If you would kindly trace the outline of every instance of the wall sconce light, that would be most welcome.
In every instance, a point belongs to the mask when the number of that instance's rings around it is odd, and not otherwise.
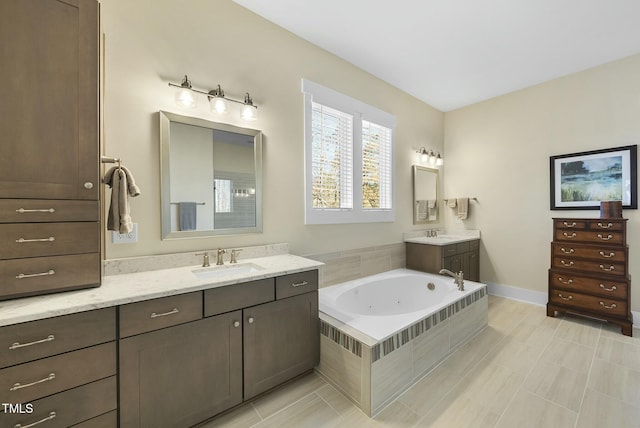
[[[435,152],[431,149],[427,150],[425,147],[421,147],[416,153],[419,153],[421,162],[428,163],[432,165],[439,166],[443,165],[443,159],[439,152]]]
[[[216,89],[209,91],[203,91],[192,87],[191,82],[185,74],[183,81],[180,85],[169,82],[169,86],[177,88],[175,99],[177,104],[182,107],[193,108],[197,107],[197,99],[193,93],[203,94],[208,98],[211,112],[222,114],[228,113],[229,107],[229,102],[241,104],[240,118],[247,121],[253,121],[257,119],[257,107],[253,102],[249,93],[246,93],[244,101],[235,100],[226,96],[219,84]]]

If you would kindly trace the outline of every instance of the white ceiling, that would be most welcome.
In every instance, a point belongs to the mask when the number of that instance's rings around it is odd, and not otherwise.
[[[640,0],[233,0],[246,8],[320,47],[327,50],[442,111],[448,111],[631,55],[640,53]]]

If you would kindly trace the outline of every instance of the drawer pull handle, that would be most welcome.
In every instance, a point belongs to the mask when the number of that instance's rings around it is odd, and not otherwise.
[[[155,312],[151,313],[150,318],[154,318],[166,316],[175,314],[179,313],[179,312],[178,308],[174,308],[173,310],[163,313],[157,313]]]
[[[560,263],[564,266],[573,266],[574,264],[574,262],[573,261],[569,261],[568,263],[563,260],[562,259]]]
[[[607,223],[609,224],[605,225],[601,223],[597,223],[597,226],[603,229],[608,229],[612,227],[613,227],[613,224],[611,223]]]
[[[573,299],[572,295],[567,296],[569,297],[564,297],[563,295],[559,293],[558,296],[562,299],[566,301],[569,301]]]
[[[577,223],[575,222],[570,223],[566,222],[563,222],[564,226],[570,228],[577,226]]]
[[[32,342],[22,344],[18,342],[13,343],[9,348],[9,350],[13,350],[38,344],[49,342],[55,340],[55,336],[50,334],[47,338]]]
[[[49,238],[35,239],[28,239],[20,238],[16,240],[16,243],[21,243],[40,242],[51,242],[55,241],[55,237],[47,237]]]
[[[56,418],[56,411],[51,411],[48,416],[41,420],[32,423],[27,425],[23,425],[19,423],[15,425],[14,424],[14,428],[30,428],[40,424],[47,421],[52,420]]]
[[[237,328],[238,327],[240,326],[240,322],[238,321],[234,321],[233,324],[233,326]]]
[[[13,387],[9,388],[11,392],[36,385],[42,383],[53,380],[56,378],[55,373],[51,373],[46,377],[37,381],[32,382],[27,384],[15,383]]]
[[[563,236],[567,238],[575,238],[577,236],[575,232],[570,235],[566,232],[563,232]]]
[[[569,285],[573,283],[573,281],[574,280],[570,279],[566,281],[562,279],[564,278],[561,277],[558,277],[558,281],[564,284]]]
[[[252,324],[254,323],[254,319],[253,317],[249,317],[248,320],[249,323]]]
[[[28,209],[20,208],[15,211],[18,213],[55,213],[56,210],[54,208],[44,209]]]
[[[301,281],[303,282],[296,283],[292,283],[291,286],[294,287],[298,287],[308,285],[308,282],[306,281]]]
[[[615,266],[611,265],[607,268],[601,264],[599,266],[601,270],[605,271],[610,272],[614,270],[615,270]]]
[[[599,284],[599,287],[606,291],[607,291],[611,292],[616,290],[618,288],[615,285],[610,288],[606,288],[604,284]]]
[[[17,275],[16,274],[16,279],[32,278],[33,277],[47,276],[54,275],[56,271],[52,270],[49,270],[49,271],[41,273],[31,274],[27,274],[21,273]]]
[[[615,256],[615,252],[611,252],[608,254],[606,254],[602,251],[599,252],[599,253],[602,257],[607,258],[611,258]]]
[[[606,237],[601,234],[598,234],[597,237],[602,240],[607,241],[612,239],[614,235],[608,234]]]
[[[609,306],[605,305],[605,303],[601,301],[600,300],[600,305],[606,309],[614,309],[618,306],[614,303],[613,303]]]
[[[566,250],[563,246],[561,249],[561,253],[562,252],[566,254],[572,254],[576,251],[572,248],[571,248],[568,250]]]

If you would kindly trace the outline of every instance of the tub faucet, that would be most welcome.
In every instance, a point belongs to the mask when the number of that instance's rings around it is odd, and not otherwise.
[[[226,250],[222,249],[218,249],[217,252],[217,256],[216,265],[223,265],[224,263],[223,256],[226,252]]]
[[[463,271],[459,271],[457,274],[447,269],[441,269],[438,274],[445,274],[450,276],[454,278],[454,282],[458,287],[459,291],[464,291],[464,278]]]

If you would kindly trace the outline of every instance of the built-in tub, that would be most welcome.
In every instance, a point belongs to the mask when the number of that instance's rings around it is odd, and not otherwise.
[[[486,284],[470,281],[464,281],[464,291],[459,290],[451,277],[420,272],[407,269],[399,269],[319,289],[319,297],[321,336],[321,360],[317,370],[360,407],[369,416],[374,415],[436,365],[487,325],[487,303]]]

